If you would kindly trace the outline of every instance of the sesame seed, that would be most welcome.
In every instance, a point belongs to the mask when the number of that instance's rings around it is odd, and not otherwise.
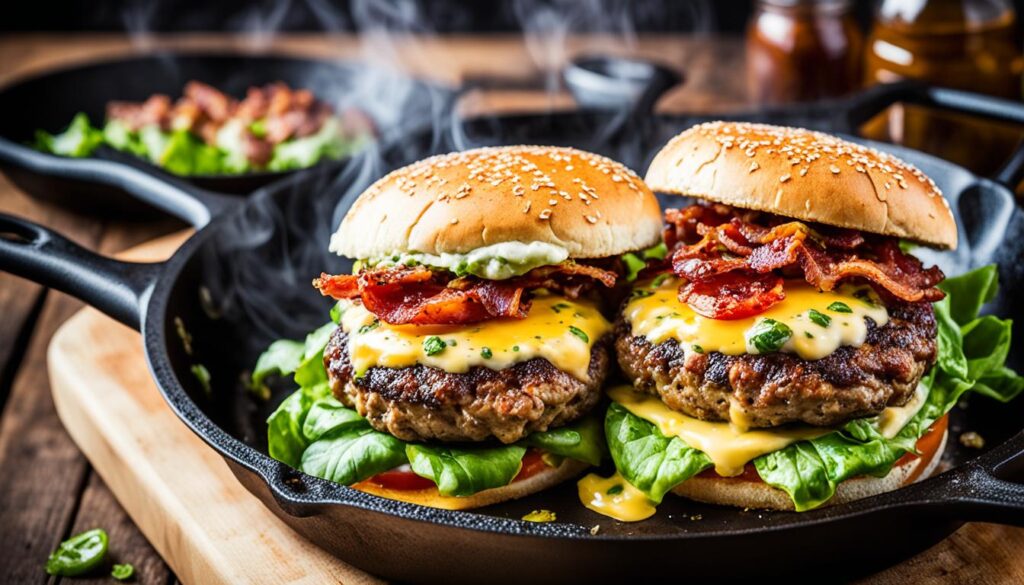
[[[532,203],[531,201],[527,201],[525,206],[523,210],[524,213],[528,213],[531,207]]]
[[[830,167],[830,171],[834,174],[838,174],[840,173],[840,169],[838,166],[832,165]]]
[[[781,176],[779,180],[782,184],[790,180],[791,176],[792,175],[786,174],[782,176]]]
[[[800,176],[806,176],[806,175],[808,172],[808,167],[804,167],[799,171]]]
[[[451,224],[453,225],[458,223],[458,219],[456,218],[452,218],[450,221]]]
[[[539,213],[539,218],[543,220],[546,220],[550,218],[552,214],[552,210],[547,208],[543,210]]]
[[[759,164],[755,161],[752,161],[749,167],[748,173],[752,173],[760,168]]]
[[[585,218],[589,223],[594,224],[597,222],[597,218],[591,215],[586,215]]]

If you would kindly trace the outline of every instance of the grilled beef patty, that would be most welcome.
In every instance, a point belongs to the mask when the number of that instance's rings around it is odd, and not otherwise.
[[[334,396],[344,404],[357,410],[376,429],[407,441],[482,441],[493,437],[505,443],[513,443],[533,432],[561,426],[582,417],[598,403],[610,363],[609,348],[611,338],[605,337],[592,347],[588,382],[584,383],[539,357],[502,370],[474,367],[465,373],[450,373],[440,369],[421,365],[402,368],[373,367],[356,380],[348,351],[348,335],[339,327],[334,333],[324,353],[325,362]]]
[[[808,361],[789,353],[726,355],[716,352],[687,355],[674,339],[653,346],[644,336],[632,336],[630,325],[621,317],[616,325],[615,347],[620,365],[637,390],[658,396],[672,409],[703,420],[730,421],[730,410],[750,427],[772,427],[794,422],[826,426],[877,414],[886,407],[903,405],[911,398],[919,381],[935,361],[937,332],[933,309],[929,302],[916,303],[897,303],[887,307],[891,318],[885,326],[879,327],[869,320],[866,341],[861,347],[843,346],[821,360]]]

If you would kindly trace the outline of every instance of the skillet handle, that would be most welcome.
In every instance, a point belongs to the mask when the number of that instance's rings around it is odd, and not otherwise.
[[[240,203],[240,198],[226,196],[200,189],[163,173],[141,169],[127,164],[92,158],[75,158],[61,157],[40,152],[0,137],[0,163],[49,176],[117,187],[147,203],[187,222],[197,229],[203,227],[214,217]]]
[[[994,121],[1024,126],[1024,105],[1013,101],[965,91],[931,86],[912,81],[902,81],[897,83],[876,85],[854,96],[847,102],[845,123],[848,132],[855,133],[857,128],[890,106],[897,103],[907,103]],[[1024,177],[1024,142],[1022,142],[1000,169],[991,178],[1013,190]]]
[[[1014,480],[1024,478],[1024,433],[1021,433],[973,461],[940,476],[926,481],[909,489],[919,488],[918,498],[937,513],[957,521],[976,521],[1018,526],[1024,526],[1024,484]]]
[[[32,222],[6,214],[0,214],[0,269],[67,293],[86,302],[129,327],[140,330],[145,303],[162,271],[162,264],[131,263],[114,260],[89,251],[54,232]]]

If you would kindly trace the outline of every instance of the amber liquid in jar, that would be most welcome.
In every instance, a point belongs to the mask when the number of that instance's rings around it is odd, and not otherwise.
[[[879,5],[874,28],[867,41],[865,75],[867,84],[891,82],[903,79],[914,79],[937,85],[1017,100],[1021,98],[1021,79],[1022,57],[1016,36],[1016,16],[1009,3],[962,0],[885,0]],[[931,153],[965,166],[981,174],[993,173],[1009,155],[1021,136],[1021,129],[968,117],[911,106],[897,105],[864,127],[865,135],[902,144]]]
[[[850,2],[839,0],[760,0],[747,30],[747,83],[750,98],[758,104],[776,104],[814,100],[844,95],[860,86],[863,37],[852,12]]]

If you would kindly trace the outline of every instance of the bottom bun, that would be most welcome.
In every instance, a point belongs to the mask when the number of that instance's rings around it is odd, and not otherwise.
[[[571,459],[566,459],[557,467],[547,467],[525,479],[516,481],[506,486],[485,490],[472,495],[462,497],[441,495],[436,488],[417,490],[398,490],[386,488],[369,482],[362,482],[351,486],[356,489],[379,496],[430,507],[452,510],[467,510],[486,506],[531,495],[549,488],[574,477],[590,466],[587,463]]]
[[[794,511],[794,504],[787,493],[760,481],[718,477],[694,477],[674,488],[673,493],[686,498],[706,503],[756,509]],[[856,477],[843,482],[838,485],[834,496],[823,505],[841,504],[891,491],[931,476],[938,466],[948,438],[948,430],[945,430],[939,446],[930,457],[917,457],[898,464],[885,476],[880,478],[868,476]]]

